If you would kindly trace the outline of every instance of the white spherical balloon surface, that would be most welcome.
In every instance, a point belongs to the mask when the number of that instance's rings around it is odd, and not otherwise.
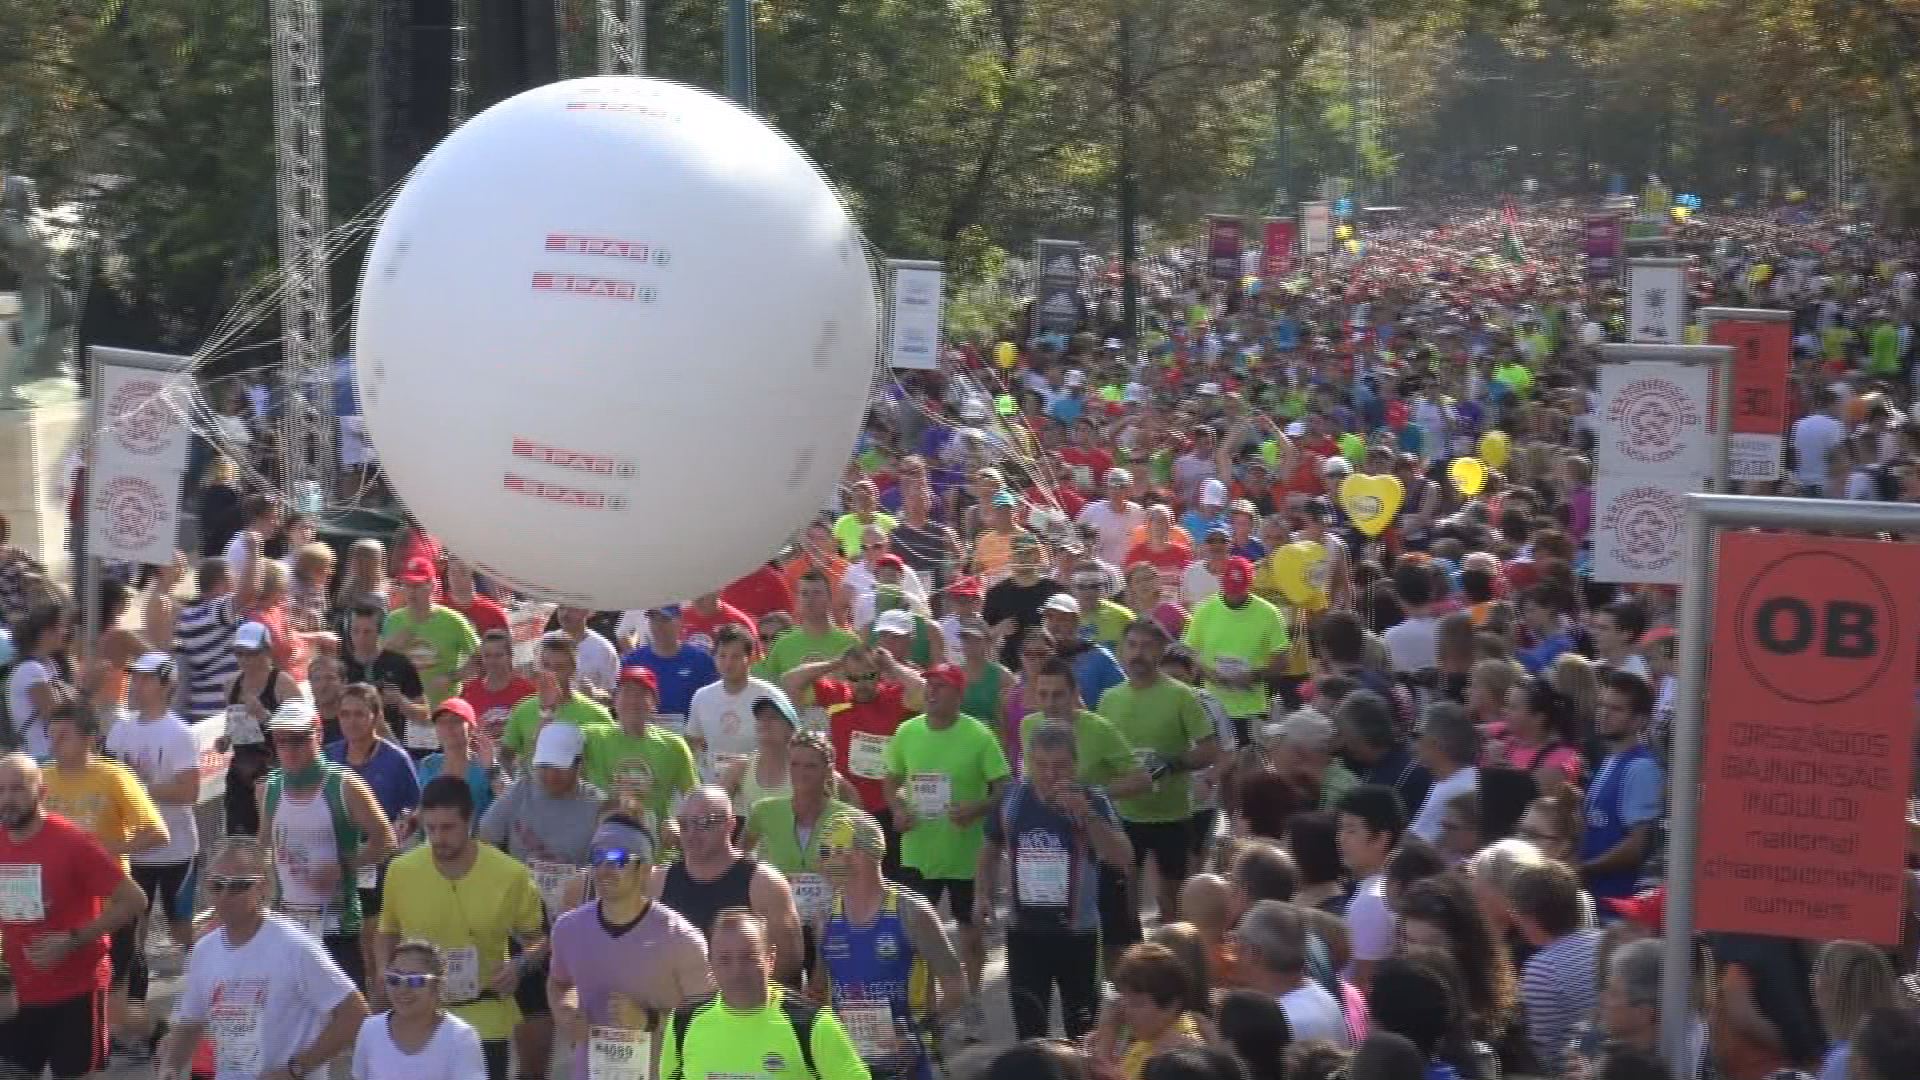
[[[871,271],[857,226],[823,175],[779,133],[725,99],[654,78],[604,77],[549,84],[504,101],[471,120],[423,159],[386,214],[369,254],[355,320],[355,365],[363,412],[380,463],[408,508],[453,551],[516,588],[600,609],[654,606],[712,591],[755,567],[828,500],[853,449],[873,374],[879,315]]]

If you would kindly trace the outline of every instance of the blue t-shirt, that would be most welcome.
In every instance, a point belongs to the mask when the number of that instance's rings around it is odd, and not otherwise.
[[[640,665],[653,672],[658,682],[659,700],[655,712],[669,716],[686,717],[694,691],[718,679],[718,672],[710,653],[701,647],[684,642],[671,657],[661,657],[650,644],[634,649],[623,661],[623,666]]]
[[[491,781],[487,769],[478,763],[469,761],[466,777],[470,791],[475,801],[474,822],[478,822],[492,802],[494,797]],[[436,751],[418,762],[417,768],[418,780],[422,789],[443,771],[445,759],[444,753]]]
[[[1086,834],[1075,830],[1065,815],[1043,802],[1028,782],[1014,783],[995,812],[985,820],[987,840],[1005,848],[1011,871],[1009,883],[1016,923],[1021,929],[1093,933],[1099,926],[1097,860]],[[1116,829],[1123,827],[1109,798],[1099,789],[1082,787],[1093,813]],[[1061,883],[1061,852],[1066,853],[1067,882]],[[1022,884],[1023,869],[1029,880]]]
[[[363,765],[352,765],[347,759],[347,743],[343,740],[328,744],[324,749],[324,756],[328,761],[354,769],[366,783],[390,822],[418,807],[420,799],[420,782],[415,770],[413,760],[407,752],[387,741],[376,739],[373,752]]]

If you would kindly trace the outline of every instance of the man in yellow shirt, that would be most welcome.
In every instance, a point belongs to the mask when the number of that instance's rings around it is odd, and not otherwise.
[[[738,907],[720,914],[711,933],[710,963],[717,994],[676,1009],[663,1034],[657,1075],[663,1080],[765,1080],[871,1080],[869,1071],[835,1014],[788,992],[773,981],[774,955],[763,919]]]
[[[128,768],[93,753],[101,734],[98,717],[90,708],[60,709],[51,714],[46,726],[54,757],[44,776],[47,809],[86,829],[126,868],[128,854],[163,847],[171,836],[157,809],[136,776]],[[114,933],[110,943],[112,971],[108,1002],[111,1030],[131,1042],[138,1042],[128,1007],[129,981],[136,965],[144,963],[135,920]]]
[[[417,819],[427,842],[390,863],[383,894],[378,951],[383,973],[369,973],[369,986],[382,987],[384,967],[402,939],[422,938],[442,948],[447,966],[441,993],[448,1009],[475,1029],[481,1038],[488,1080],[506,1080],[511,1036],[522,1016],[514,993],[525,973],[538,968],[548,949],[541,898],[530,869],[500,850],[473,838],[474,799],[464,777],[443,775],[431,780],[423,792]],[[542,1075],[545,1062],[525,1075]]]

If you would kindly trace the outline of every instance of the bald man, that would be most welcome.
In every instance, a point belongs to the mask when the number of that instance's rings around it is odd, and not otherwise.
[[[723,789],[707,784],[690,792],[676,814],[681,836],[682,857],[654,879],[655,898],[699,928],[710,939],[717,915],[730,908],[748,908],[765,922],[774,953],[776,977],[796,987],[806,964],[802,930],[789,882],[776,868],[741,852],[733,838],[734,815],[731,800]]]
[[[0,1063],[22,1075],[38,1076],[49,1067],[56,1080],[85,1077],[106,1067],[108,1040],[104,1006],[109,982],[107,935],[137,919],[147,900],[117,859],[83,828],[45,810],[46,787],[38,765],[18,752],[0,759],[0,923],[5,923],[4,957],[12,972],[19,1011],[0,1026]],[[48,720],[91,721],[86,705],[60,704]]]

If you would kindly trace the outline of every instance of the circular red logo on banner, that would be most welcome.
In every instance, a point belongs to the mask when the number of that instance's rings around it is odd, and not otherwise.
[[[111,547],[127,550],[144,548],[159,539],[162,529],[169,519],[166,496],[159,487],[139,477],[123,476],[115,478],[105,485],[99,496],[97,511],[101,513],[105,539]]]
[[[1884,675],[1895,659],[1892,644],[1901,640],[1894,601],[1887,583],[1872,569],[1844,554],[1818,550],[1791,553],[1766,564],[1746,588],[1735,613],[1739,654],[1748,673],[1776,697],[1803,705],[1837,705],[1859,695]]]
[[[160,382],[149,379],[129,379],[116,388],[106,404],[106,422],[118,441],[128,452],[142,456],[151,456],[162,451],[177,420],[165,396],[165,388]]]

